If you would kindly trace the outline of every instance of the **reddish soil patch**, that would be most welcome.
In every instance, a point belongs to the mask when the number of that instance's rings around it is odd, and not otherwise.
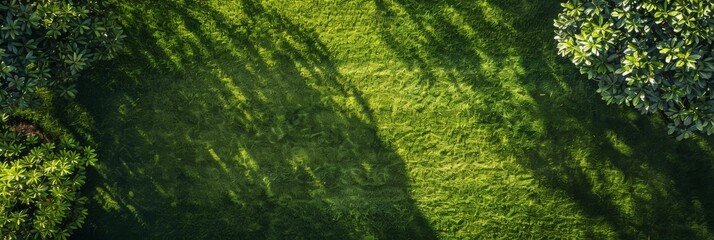
[[[50,142],[50,141],[47,136],[43,133],[39,127],[32,123],[26,120],[18,119],[12,119],[7,122],[7,124],[10,128],[15,130],[15,131],[23,134],[24,135],[29,137],[34,136],[38,136],[38,137],[46,142]]]

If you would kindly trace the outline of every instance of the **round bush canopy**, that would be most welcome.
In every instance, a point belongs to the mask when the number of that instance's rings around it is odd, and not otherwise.
[[[714,1],[703,0],[569,0],[562,4],[564,8],[555,21],[556,32],[559,54],[568,58],[589,78],[598,82],[598,92],[607,103],[624,104],[635,108],[643,113],[654,113],[659,111],[666,119],[669,134],[676,134],[678,139],[691,137],[694,132],[714,133],[714,95],[713,91],[714,57],[712,53],[714,38]]]

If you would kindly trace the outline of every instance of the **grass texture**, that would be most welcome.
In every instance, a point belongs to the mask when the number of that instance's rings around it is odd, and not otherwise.
[[[90,173],[85,193],[91,197],[89,222],[74,237],[81,239],[714,239],[714,179],[712,139],[703,137],[677,142],[667,135],[659,117],[647,116],[600,101],[593,82],[586,81],[568,61],[556,55],[552,21],[561,8],[557,0],[482,0],[460,1],[376,0],[302,1],[266,0],[176,0],[154,1],[115,1],[128,35],[125,54],[110,62],[101,64],[84,76],[77,105],[56,110],[76,135],[99,146],[100,167]]]

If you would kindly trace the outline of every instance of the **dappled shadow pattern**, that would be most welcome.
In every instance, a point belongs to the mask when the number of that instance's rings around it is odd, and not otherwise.
[[[428,86],[441,82],[470,83],[475,91],[486,95],[483,106],[473,106],[485,128],[512,138],[529,138],[531,145],[510,145],[502,141],[501,157],[515,156],[521,166],[527,167],[540,183],[574,200],[593,225],[603,223],[615,230],[612,236],[627,239],[711,238],[714,230],[714,186],[710,184],[714,180],[712,138],[705,137],[678,142],[666,134],[664,125],[657,116],[641,116],[627,108],[605,105],[595,93],[596,86],[577,73],[571,64],[557,55],[551,26],[562,1],[490,0],[461,2],[404,0],[388,1],[374,0],[381,13],[383,40],[412,68],[421,69],[421,83]],[[407,33],[392,30],[405,18],[419,28]],[[515,78],[518,85],[509,85],[498,78]],[[587,232],[585,237],[602,239],[601,233]],[[535,119],[527,124],[523,119]],[[497,99],[510,99],[501,103]]]
[[[339,82],[339,75],[329,53],[312,32],[293,23],[275,11],[251,0],[212,5],[199,1],[135,1],[119,9],[127,29],[129,53],[96,68],[79,87],[82,93],[79,99],[96,123],[96,129],[81,129],[77,132],[93,132],[100,146],[99,157],[102,163],[88,178],[87,191],[92,200],[88,222],[77,237],[84,239],[130,239],[147,238],[178,239],[362,239],[372,237],[383,239],[433,239],[436,235],[416,208],[408,192],[403,161],[391,148],[380,140],[370,112],[358,91]]]

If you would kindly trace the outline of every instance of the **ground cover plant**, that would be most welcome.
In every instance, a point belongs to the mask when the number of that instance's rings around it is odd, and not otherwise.
[[[575,65],[590,78],[598,82],[598,92],[607,103],[624,104],[635,108],[643,113],[664,113],[668,122],[668,132],[676,135],[678,139],[688,138],[695,132],[714,134],[714,96],[711,90],[714,71],[714,14],[714,2],[697,0],[679,1],[590,1],[572,0],[562,4],[564,9],[555,22],[559,53],[570,58]]]
[[[100,1],[89,0],[71,1],[51,1],[47,0],[33,1],[2,0],[0,4],[0,14],[3,20],[0,32],[0,112],[21,108],[26,108],[37,103],[37,93],[40,88],[49,88],[64,97],[70,98],[76,96],[75,82],[80,72],[96,61],[109,59],[115,55],[123,37],[122,30],[117,24],[114,17]]]
[[[4,239],[67,239],[73,231],[81,227],[87,216],[87,210],[83,205],[88,199],[84,196],[80,196],[79,192],[85,181],[85,168],[92,165],[97,161],[93,148],[81,147],[70,135],[50,136],[41,131],[39,127],[25,120],[19,119],[9,119],[8,115],[3,114],[0,123],[0,170],[2,174],[0,180],[0,235]],[[50,142],[49,137],[56,137],[56,143]]]
[[[127,34],[127,51],[114,61],[99,65],[78,83],[78,103],[55,108],[65,124],[84,141],[98,144],[99,165],[88,174],[89,218],[76,239],[223,239],[599,239],[712,239],[713,201],[712,139],[699,136],[678,142],[668,136],[662,119],[644,117],[626,108],[603,105],[595,90],[568,61],[558,56],[552,23],[561,9],[559,0],[525,0],[423,1],[405,0],[296,1],[263,0],[194,1],[190,0],[144,1],[114,1]]]
[[[83,204],[88,200],[80,191],[85,179],[85,169],[96,162],[94,150],[79,143],[60,125],[51,110],[51,106],[63,107],[62,100],[74,97],[76,93],[75,82],[80,72],[93,62],[112,58],[123,38],[121,29],[109,11],[98,1],[14,1],[0,1],[0,15],[3,20],[0,24],[0,131],[0,238],[5,239],[68,239],[73,231],[81,227],[88,213]]]

